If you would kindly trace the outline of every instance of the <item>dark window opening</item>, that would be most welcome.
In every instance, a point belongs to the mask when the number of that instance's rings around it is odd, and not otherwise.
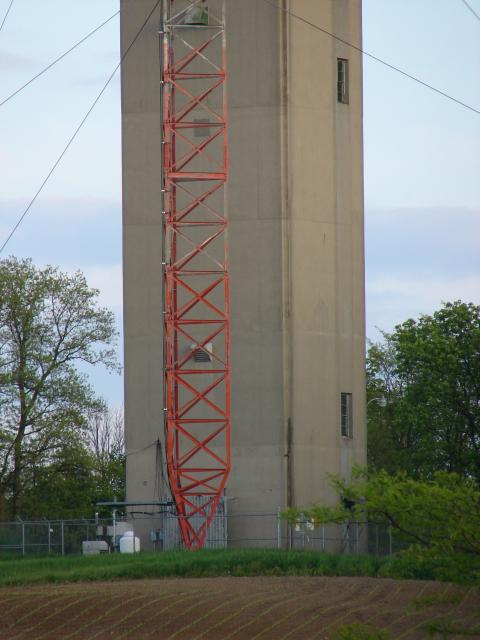
[[[353,436],[353,416],[352,397],[352,393],[345,393],[341,392],[341,434],[343,437],[352,438]]]
[[[348,60],[339,58],[337,61],[337,99],[339,103],[348,104],[349,102],[349,71]]]

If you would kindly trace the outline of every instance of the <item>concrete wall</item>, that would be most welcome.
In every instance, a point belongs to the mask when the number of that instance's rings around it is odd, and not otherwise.
[[[290,220],[292,392],[291,407],[293,442],[293,502],[299,504],[333,499],[326,473],[339,473],[348,477],[353,462],[366,462],[364,355],[365,341],[364,312],[363,185],[362,142],[362,72],[360,55],[334,39],[290,17],[287,25],[288,75],[288,157],[289,203],[287,214]],[[290,9],[295,13],[348,41],[359,44],[361,36],[361,3],[349,0],[319,1],[315,0],[290,0]],[[353,393],[354,439],[342,438],[340,428],[340,392]],[[337,57],[349,59],[349,104],[338,104],[336,91]]]
[[[232,408],[232,471],[228,487],[229,513],[273,512],[284,502],[284,420],[283,394],[282,205],[281,127],[280,24],[278,13],[264,2],[249,0],[240,3],[230,0],[227,5],[228,76],[230,139],[230,170],[228,188],[230,231]],[[275,530],[265,532],[265,523],[251,519],[244,521],[235,519],[230,526],[231,535],[238,540],[247,537],[262,538],[274,534]]]
[[[123,155],[123,255],[124,279],[125,412],[127,463],[127,501],[150,501],[159,497],[156,441],[163,427],[162,408],[162,321],[161,193],[160,172],[161,162],[159,70],[159,49],[157,32],[161,14],[157,10],[124,61],[122,71]],[[121,43],[123,52],[130,45],[152,8],[152,0],[121,0]],[[148,531],[149,524],[142,528]]]
[[[352,461],[365,462],[363,179],[362,154],[362,83],[360,55],[259,0],[226,0],[229,68],[230,172],[228,187],[230,230],[232,406],[232,471],[228,487],[228,513],[275,512],[277,507],[333,499],[326,478],[327,471],[348,475]],[[159,68],[157,30],[159,15],[155,15],[124,63],[123,77],[125,333],[125,399],[127,442],[127,500],[155,499],[165,491],[159,472],[157,448],[152,444],[162,433],[161,269]],[[359,0],[284,0],[284,6],[348,40],[361,41],[361,4]],[[151,0],[122,0],[122,47],[127,45],[153,5]],[[271,521],[234,519],[230,523],[230,536],[235,539],[275,537]],[[336,96],[336,57],[350,59],[350,105],[338,104]],[[340,433],[340,392],[354,393],[354,439],[343,439]]]

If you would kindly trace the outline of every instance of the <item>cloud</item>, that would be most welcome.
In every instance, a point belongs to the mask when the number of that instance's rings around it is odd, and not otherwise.
[[[16,232],[4,253],[32,257],[35,263],[43,264],[66,265],[100,265],[107,266],[121,261],[121,235],[122,231],[121,204],[117,202],[95,198],[49,198],[37,202]],[[0,205],[0,242],[5,239],[25,207],[25,202],[3,201]]]
[[[367,273],[369,277],[376,277],[381,274],[394,274],[402,278],[408,273],[429,272],[432,276],[440,274],[448,278],[452,276],[459,277],[469,273],[480,272],[480,210],[462,207],[454,208],[433,208],[366,210],[366,241]]]
[[[415,276],[398,277],[391,275],[382,275],[367,279],[366,291],[367,295],[367,335],[374,340],[378,338],[377,327],[388,332],[392,330],[394,326],[410,318],[415,318],[422,314],[430,314],[441,307],[442,302],[450,302],[458,300],[480,304],[480,273],[466,274],[462,276],[446,278],[442,277],[432,277],[428,274],[420,272]]]
[[[442,301],[462,300],[480,303],[480,210],[463,207],[431,207],[427,208],[381,209],[366,209],[366,281],[367,303],[367,335],[375,337],[377,326],[389,332],[397,324],[411,317],[417,317],[423,313],[431,313],[441,306]]]
[[[52,221],[68,218],[68,219],[77,218],[83,219],[97,216],[103,218],[107,212],[108,215],[116,215],[121,207],[121,203],[116,200],[104,198],[92,197],[80,197],[72,198],[64,196],[43,196],[37,203],[37,208],[41,210],[42,218],[48,217]],[[2,216],[22,210],[25,206],[27,199],[14,198],[16,199],[0,199],[0,212]]]
[[[380,278],[367,282],[367,295],[400,298],[408,298],[419,301],[428,306],[441,300],[450,301],[460,299],[467,301],[480,302],[480,274],[468,275],[463,277],[447,279],[436,279],[422,278],[421,274],[415,279],[402,279],[391,277]]]
[[[0,51],[0,70],[13,71],[29,69],[33,70],[37,69],[39,64],[38,60],[17,54],[5,51]]]

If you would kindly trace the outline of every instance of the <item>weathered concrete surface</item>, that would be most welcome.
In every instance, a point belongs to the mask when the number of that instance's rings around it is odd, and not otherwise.
[[[356,52],[259,0],[227,0],[230,143],[229,214],[230,222],[232,409],[233,468],[228,487],[229,513],[273,512],[291,502],[298,504],[333,499],[326,473],[348,475],[353,462],[365,463],[364,316],[363,175],[362,144],[362,60]],[[124,227],[125,397],[128,500],[155,500],[166,491],[158,463],[162,455],[154,443],[162,433],[162,350],[159,69],[156,13],[123,64],[122,81],[124,177]],[[361,1],[346,0],[285,0],[285,4],[294,12],[354,43],[361,43]],[[126,48],[153,5],[152,0],[122,0],[122,48]],[[350,60],[350,105],[336,103],[336,57],[344,57]],[[340,437],[340,392],[353,392],[353,440]],[[275,532],[262,526],[233,519],[229,526],[233,538],[274,537]]]

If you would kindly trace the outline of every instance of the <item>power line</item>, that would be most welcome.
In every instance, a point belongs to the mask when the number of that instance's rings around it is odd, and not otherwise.
[[[479,115],[480,115],[480,110],[462,101],[424,81],[372,54],[364,50],[360,47],[349,42],[295,13],[290,10],[280,6],[273,0],[263,0],[265,2],[278,10],[283,12],[332,38],[361,53],[365,56],[410,79],[449,100]]]
[[[463,3],[467,8],[476,18],[476,19],[480,21],[480,16],[467,1],[468,0],[461,0]]]
[[[7,9],[3,19],[0,25],[0,32],[1,32],[7,19],[14,2],[14,0],[11,0],[11,1]]]
[[[0,256],[5,248],[17,230],[51,177],[60,163],[92,112],[100,100],[119,68],[134,45],[157,8],[160,4],[161,0],[157,0],[141,27],[123,54],[120,60],[102,88],[78,126],[45,178],[37,191],[25,209],[12,229],[4,243],[0,248]]]
[[[69,54],[77,48],[117,16],[121,13],[118,11],[110,17],[85,36],[70,48],[50,63],[43,69],[2,101],[0,103],[0,107],[5,104],[31,84],[37,79],[44,74]]]

